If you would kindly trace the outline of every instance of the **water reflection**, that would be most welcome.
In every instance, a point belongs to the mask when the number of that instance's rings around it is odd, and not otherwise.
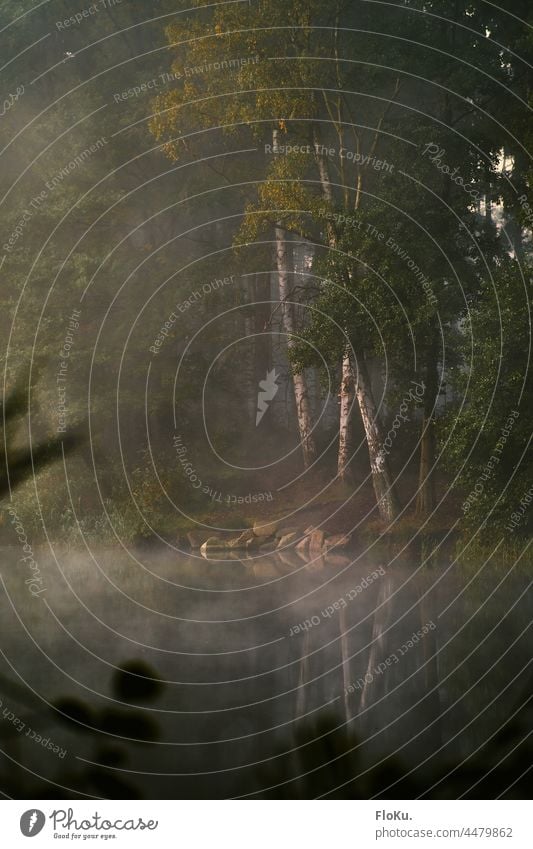
[[[382,551],[348,558],[336,555],[304,562],[292,551],[246,559],[207,560],[177,553],[101,551],[83,555],[64,550],[38,556],[48,591],[38,600],[26,592],[16,550],[2,549],[2,628],[0,683],[1,787],[17,798],[77,796],[177,798],[227,797],[253,794],[290,797],[349,796],[488,795],[523,795],[532,753],[527,740],[531,650],[526,638],[532,612],[528,578],[517,570],[507,575],[492,562],[476,576],[442,554],[428,559],[424,553]]]

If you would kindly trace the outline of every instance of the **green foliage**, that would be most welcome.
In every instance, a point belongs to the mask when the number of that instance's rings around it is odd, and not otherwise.
[[[446,443],[446,455],[451,473],[459,475],[460,489],[464,496],[464,524],[471,529],[483,525],[483,536],[494,537],[528,534],[533,526],[533,515],[527,510],[517,529],[507,530],[512,515],[531,486],[532,465],[530,445],[531,439],[531,412],[533,401],[533,383],[529,366],[531,282],[523,279],[516,264],[508,260],[499,269],[494,278],[494,285],[485,288],[470,309],[469,322],[465,325],[462,343],[464,365],[453,372],[452,380],[458,394],[457,403],[443,424],[441,440]]]

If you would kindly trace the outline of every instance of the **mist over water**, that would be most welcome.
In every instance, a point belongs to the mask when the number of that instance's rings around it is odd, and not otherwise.
[[[2,602],[3,640],[2,679],[9,678],[18,686],[4,698],[4,706],[31,720],[32,727],[68,752],[64,758],[47,758],[44,778],[63,784],[67,775],[86,793],[92,783],[80,777],[96,763],[109,763],[112,773],[145,797],[207,794],[217,797],[272,793],[271,786],[290,780],[289,793],[299,795],[305,785],[305,731],[327,721],[352,736],[361,771],[391,754],[423,784],[440,766],[463,760],[506,721],[517,697],[511,680],[527,668],[530,652],[523,632],[531,615],[532,598],[523,575],[509,575],[497,596],[489,597],[497,582],[494,574],[469,585],[457,565],[442,561],[430,567],[405,556],[391,564],[386,552],[349,559],[335,558],[288,564],[276,555],[212,560],[175,553],[94,549],[89,553],[55,549],[55,559],[44,548],[37,553],[47,592],[34,599],[24,584],[15,549],[2,549],[2,576],[6,592]],[[154,698],[148,691],[144,700],[112,686],[116,668],[133,659],[145,663],[142,674],[161,681]],[[19,757],[22,769],[42,768],[39,746],[23,732],[10,734],[5,718],[0,730],[10,755]],[[79,724],[69,726],[45,707],[67,700],[83,707]],[[323,778],[323,792],[335,792],[338,767],[331,752],[330,774]],[[110,762],[108,744],[121,755]],[[99,733],[82,726],[85,721],[101,728]],[[505,646],[505,664],[497,663]]]

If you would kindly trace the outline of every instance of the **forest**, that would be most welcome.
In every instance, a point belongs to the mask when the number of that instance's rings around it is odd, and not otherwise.
[[[392,525],[405,534],[419,527],[464,532],[490,544],[502,536],[511,543],[531,530],[530,369],[531,164],[528,156],[531,40],[525,2],[501,13],[488,3],[443,3],[389,5],[384,20],[379,4],[235,3],[176,16],[161,3],[156,17],[139,25],[132,4],[94,4],[88,50],[86,23],[54,6],[15,21],[19,3],[6,2],[3,9],[14,56],[23,38],[40,45],[6,67],[8,98],[4,104],[3,239],[5,378],[6,391],[27,380],[32,440],[49,441],[76,429],[81,446],[69,463],[69,493],[60,466],[51,466],[16,496],[33,533],[60,538],[172,538],[202,523],[235,528],[285,513],[291,503],[314,518],[322,503],[339,508],[338,530],[380,533]],[[190,463],[189,476],[176,452],[176,438]],[[266,407],[256,425],[257,400],[264,393]]]

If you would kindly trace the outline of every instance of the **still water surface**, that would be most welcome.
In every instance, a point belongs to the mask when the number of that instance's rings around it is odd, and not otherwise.
[[[304,562],[293,554],[210,561],[166,549],[155,551],[41,549],[37,558],[45,589],[36,599],[29,593],[20,550],[3,548],[2,557],[0,720],[2,785],[18,797],[66,796],[66,789],[88,796],[221,797],[274,793],[288,796],[400,794],[398,775],[408,773],[420,793],[430,786],[441,769],[468,768],[480,748],[526,700],[531,648],[527,632],[533,601],[526,574],[494,562],[467,569],[446,555],[429,565],[411,553],[376,552]],[[148,674],[165,683],[155,692],[139,678],[140,688],[117,684],[115,666],[141,660]],[[50,743],[50,749],[25,732],[29,727]],[[11,713],[26,725],[20,732]],[[53,754],[52,745],[60,746],[65,755]],[[455,795],[446,784],[441,795]],[[77,723],[65,720],[75,712]]]

